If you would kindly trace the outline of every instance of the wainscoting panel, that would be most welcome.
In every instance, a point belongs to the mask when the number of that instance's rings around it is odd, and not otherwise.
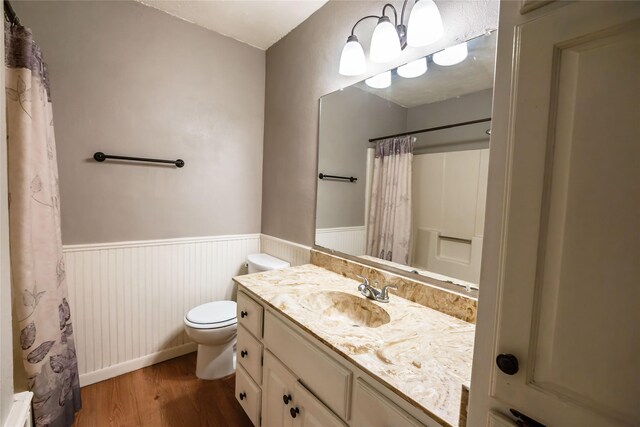
[[[261,240],[261,252],[266,253],[275,257],[279,258],[288,262],[293,266],[301,265],[310,263],[310,247],[302,245],[281,239],[263,234],[260,236]]]
[[[366,230],[365,226],[359,226],[357,227],[346,227],[319,229],[316,230],[316,244],[326,248],[357,256],[365,254],[366,248]]]
[[[260,252],[260,234],[101,244],[65,246],[64,250],[69,294],[79,366],[81,385],[86,385],[195,350],[195,345],[188,340],[183,330],[183,316],[192,307],[210,301],[235,298],[232,276],[246,273],[245,264],[248,254]]]

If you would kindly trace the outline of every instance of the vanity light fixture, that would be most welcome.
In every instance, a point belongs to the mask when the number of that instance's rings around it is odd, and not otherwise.
[[[401,53],[400,39],[396,28],[387,16],[382,16],[379,19],[372,36],[370,48],[370,58],[372,62],[380,63],[384,63],[392,61],[399,57]]]
[[[463,61],[467,57],[468,53],[467,43],[465,42],[459,44],[445,49],[441,51],[434,54],[432,58],[433,62],[439,65],[444,66],[449,66],[457,64]]]
[[[373,88],[380,89],[388,88],[391,84],[391,70],[384,72],[365,80],[365,83],[369,86]]]
[[[397,72],[401,77],[408,78],[414,78],[423,75],[427,70],[427,58],[423,57],[408,63],[397,68]]]
[[[355,35],[355,29],[362,21],[375,18],[378,22],[372,35],[370,49],[370,61],[378,63],[390,62],[399,57],[402,50],[408,45],[415,47],[425,46],[438,40],[443,35],[443,26],[439,10],[433,0],[416,0],[409,16],[408,26],[404,24],[404,16],[408,0],[404,0],[401,11],[399,23],[397,9],[390,3],[384,4],[381,16],[369,15],[358,20],[353,27],[341,54],[339,69],[339,73],[346,76],[353,76],[363,74],[366,70],[366,60],[363,49]],[[387,13],[387,8],[392,9],[394,19],[393,24]]]

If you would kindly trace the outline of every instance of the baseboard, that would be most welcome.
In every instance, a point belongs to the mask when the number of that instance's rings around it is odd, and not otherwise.
[[[183,345],[164,350],[111,366],[95,371],[80,375],[80,383],[81,387],[96,383],[102,381],[158,363],[193,352],[197,350],[197,344],[192,342]]]

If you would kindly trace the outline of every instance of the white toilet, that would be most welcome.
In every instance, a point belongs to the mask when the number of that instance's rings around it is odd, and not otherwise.
[[[186,333],[198,346],[196,376],[201,379],[210,380],[222,378],[235,372],[236,364],[235,346],[237,333],[237,302],[224,300],[202,304],[190,310],[184,317],[184,325]],[[252,273],[290,267],[289,263],[266,254],[253,254],[248,256],[248,272]]]
[[[260,272],[286,268],[290,267],[290,263],[280,259],[264,253],[260,253],[258,254],[254,254],[248,255],[247,261],[249,274]]]

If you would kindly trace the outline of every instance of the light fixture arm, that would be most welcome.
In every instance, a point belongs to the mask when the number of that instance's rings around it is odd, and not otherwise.
[[[364,20],[372,18],[379,19],[380,17],[376,15],[368,15],[358,20],[353,26],[351,32],[351,36],[352,36],[356,35],[354,33],[357,26],[358,25]]]
[[[406,8],[408,1],[409,0],[404,0],[403,5],[401,11],[401,17],[400,24],[403,25],[404,25],[404,17]],[[418,0],[414,0],[414,6],[416,2],[417,3]]]
[[[382,16],[386,16],[386,8],[389,7],[393,10],[394,16],[394,27],[397,27],[398,25],[398,16],[396,8],[392,5],[393,4],[388,3],[383,6],[382,15]],[[405,0],[405,4],[406,2],[408,0]]]

